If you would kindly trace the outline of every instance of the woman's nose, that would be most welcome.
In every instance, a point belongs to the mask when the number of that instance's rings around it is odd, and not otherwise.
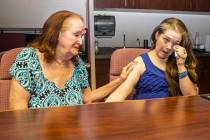
[[[79,36],[77,39],[79,44],[81,45],[83,41],[84,37],[83,36]]]

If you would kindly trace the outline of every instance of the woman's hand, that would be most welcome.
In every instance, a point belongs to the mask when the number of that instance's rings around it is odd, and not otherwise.
[[[127,79],[128,76],[133,69],[135,65],[137,62],[133,61],[131,62],[124,67],[123,67],[122,71],[120,75],[120,77],[123,81]]]
[[[178,45],[175,45],[174,48],[176,60],[177,66],[183,66],[185,63],[187,57],[187,53],[185,48]]]
[[[105,98],[106,97],[119,87],[127,78],[130,73],[133,69],[135,64],[136,64],[136,62],[132,62],[128,64],[124,67],[123,68],[121,73],[119,77],[120,78],[117,78],[113,80],[107,84],[103,86],[98,88],[98,89],[93,90],[91,94],[90,95],[90,90],[87,90],[87,88],[84,92],[86,96],[84,96],[85,103],[88,103],[100,100]]]

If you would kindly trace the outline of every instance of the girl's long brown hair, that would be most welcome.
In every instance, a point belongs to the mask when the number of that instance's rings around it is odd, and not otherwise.
[[[190,79],[193,83],[198,84],[198,63],[196,58],[193,53],[192,48],[193,43],[192,42],[192,38],[185,25],[182,21],[176,18],[167,18],[160,23],[160,25],[155,28],[151,36],[151,38],[153,45],[153,49],[155,48],[156,40],[155,35],[156,33],[161,34],[165,32],[170,29],[171,30],[173,30],[181,34],[182,35],[182,39],[180,44],[179,45],[185,48],[187,53],[187,57],[185,63],[185,67],[187,68],[188,74]],[[170,55],[166,63],[166,72],[165,74],[166,80],[168,84],[169,95],[171,96],[175,96],[182,95],[179,85],[178,72],[177,64],[176,63],[176,59],[173,54],[171,55]]]

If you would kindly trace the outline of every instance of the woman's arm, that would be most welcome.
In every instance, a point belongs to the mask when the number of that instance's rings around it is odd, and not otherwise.
[[[10,105],[10,109],[14,110],[19,109],[24,109],[28,108],[28,103],[30,96],[30,95],[17,81],[13,78],[11,81],[10,94],[9,101]]]
[[[91,91],[90,87],[88,87],[83,90],[84,96],[84,103],[90,103],[104,98],[115,90],[119,85],[123,83],[133,69],[133,68],[135,64],[136,63],[132,62],[130,63],[126,66],[123,69],[120,76],[116,79],[101,87],[92,91]]]
[[[84,89],[83,90],[84,96],[83,100],[84,98],[84,103],[90,103],[104,98],[115,90],[124,80],[121,79],[123,78],[118,78],[105,85],[99,88],[92,91],[91,90],[91,89],[92,88],[88,87]]]

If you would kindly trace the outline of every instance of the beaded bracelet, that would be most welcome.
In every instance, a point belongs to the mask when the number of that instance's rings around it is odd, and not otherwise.
[[[188,72],[186,71],[179,73],[178,74],[179,79],[181,79],[187,76],[188,76]]]

